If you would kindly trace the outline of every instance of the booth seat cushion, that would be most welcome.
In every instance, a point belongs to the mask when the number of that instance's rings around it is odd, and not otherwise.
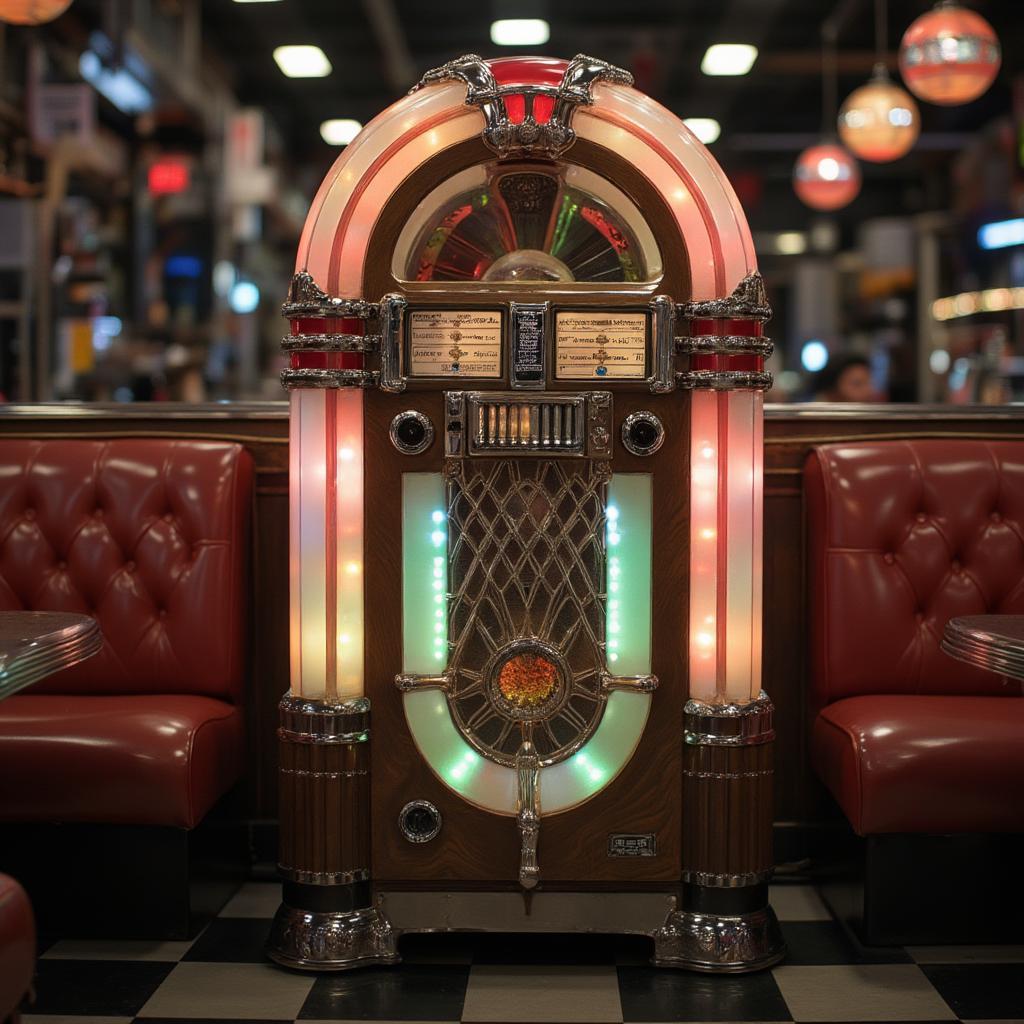
[[[243,715],[239,707],[215,698],[188,695],[88,696],[23,693],[0,702],[0,820],[27,822],[83,822],[194,827],[241,774],[243,751]]]
[[[813,765],[860,836],[890,833],[1003,833],[1024,831],[1024,699],[989,696],[876,695],[845,698],[828,705],[818,715],[813,729],[811,749]]]
[[[33,914],[28,898],[19,883],[8,875],[0,874],[0,1021],[13,1016],[30,987],[33,976],[36,952],[36,940]]]

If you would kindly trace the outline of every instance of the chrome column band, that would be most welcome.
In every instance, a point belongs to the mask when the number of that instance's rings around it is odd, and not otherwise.
[[[719,391],[746,390],[768,390],[772,387],[773,379],[770,373],[762,371],[741,371],[691,370],[678,373],[676,379],[679,387],[686,390],[701,389],[709,389]]]
[[[376,386],[379,378],[379,372],[361,369],[317,368],[290,368],[282,371],[280,377],[282,385],[287,391],[298,388],[330,389],[353,388],[370,388]]]
[[[300,271],[294,275],[290,284],[286,300],[281,309],[282,315],[289,319],[318,319],[325,318],[372,319],[380,316],[381,308],[379,304],[360,299],[344,299],[328,296],[316,283],[311,275],[305,271]]]
[[[333,872],[317,872],[299,869],[279,864],[278,871],[285,881],[308,885],[328,886],[333,885],[345,885],[368,881],[371,876],[370,870],[366,868],[347,871]]]
[[[684,739],[686,744],[700,746],[750,746],[771,742],[775,737],[773,726],[773,705],[763,690],[757,699],[746,704],[734,704],[714,705],[695,700],[688,701],[684,708]]]
[[[279,738],[293,742],[321,744],[349,744],[366,742],[369,738],[369,723],[370,703],[366,697],[355,698],[338,704],[330,704],[305,698],[286,695],[279,703]]]
[[[766,358],[772,355],[775,347],[770,339],[762,336],[738,335],[696,335],[675,338],[676,351],[682,354],[713,355],[717,354],[730,355],[754,355]]]
[[[709,887],[720,888],[740,888],[768,883],[774,872],[770,869],[762,871],[733,874],[719,874],[701,871],[683,870],[681,878],[683,882]]]
[[[281,349],[287,352],[342,352],[365,353],[374,352],[379,349],[381,338],[380,334],[352,334],[300,333],[284,336],[281,341]]]
[[[764,322],[770,320],[773,314],[772,309],[768,302],[763,280],[759,272],[753,271],[742,280],[728,297],[689,302],[677,306],[677,318],[688,320],[711,319],[746,319]]]

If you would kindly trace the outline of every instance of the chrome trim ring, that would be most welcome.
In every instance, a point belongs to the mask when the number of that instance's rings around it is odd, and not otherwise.
[[[770,339],[762,336],[728,335],[721,336],[713,335],[680,336],[676,340],[676,351],[682,354],[725,354],[757,355],[766,358],[774,353],[774,345]]]
[[[660,419],[655,414],[645,410],[641,410],[628,414],[623,421],[621,429],[621,437],[623,445],[631,454],[641,457],[653,455],[663,446],[665,438],[665,429]],[[637,444],[629,435],[636,424],[648,424],[655,430],[655,438],[651,445],[644,447]]]
[[[684,740],[687,745],[706,746],[741,746],[758,745],[772,741],[775,737],[773,726],[773,705],[763,690],[757,699],[746,704],[733,703],[716,705],[690,699],[684,707]]]
[[[335,704],[287,695],[279,702],[279,722],[278,737],[291,742],[334,745],[367,742],[369,738],[369,725],[370,703],[366,697],[355,698]]]
[[[278,864],[278,872],[284,880],[307,885],[333,885],[352,884],[369,880],[371,876],[369,869],[356,869],[348,871],[330,872],[320,872],[298,869]]]
[[[283,387],[288,390],[299,388],[328,389],[355,388],[370,388],[375,386],[379,376],[377,371],[354,369],[333,369],[305,368],[303,369],[286,369],[282,371],[280,377]]]
[[[427,800],[415,800],[409,802],[401,809],[398,819],[398,824],[404,838],[409,842],[415,844],[422,844],[432,841],[439,833],[443,823],[442,817],[437,807]],[[408,825],[407,819],[413,811],[426,811],[434,818],[430,831],[423,833],[414,832]]]
[[[378,334],[333,334],[315,333],[313,334],[297,334],[284,336],[281,341],[281,349],[287,352],[307,351],[369,353],[377,351],[382,337]]]
[[[719,391],[746,390],[769,390],[773,383],[772,375],[768,372],[692,370],[677,374],[677,383],[680,388],[689,390],[698,389],[709,389]]]
[[[435,429],[430,419],[423,413],[416,410],[406,410],[394,416],[389,427],[389,436],[392,444],[399,452],[405,455],[418,455],[429,449],[434,441]],[[398,432],[402,425],[410,419],[414,420],[422,426],[424,430],[423,438],[417,444],[410,444],[401,440]]]

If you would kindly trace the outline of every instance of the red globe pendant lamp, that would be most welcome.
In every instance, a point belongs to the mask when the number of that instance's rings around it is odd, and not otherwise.
[[[846,149],[836,143],[822,142],[803,151],[797,161],[793,173],[793,183],[796,194],[807,206],[820,211],[834,211],[846,206],[858,195],[861,185],[861,173],[856,161]]]
[[[934,104],[951,106],[970,102],[981,96],[993,83],[1001,63],[1001,47],[994,29],[981,15],[950,0],[942,0],[933,10],[920,16],[906,30],[900,46],[899,65],[902,76],[908,87],[918,98]]]
[[[18,25],[36,25],[51,21],[63,13],[69,7],[72,0],[0,0],[0,21]]]
[[[906,91],[891,81],[883,64],[878,64],[871,80],[851,93],[843,104],[838,117],[838,132],[843,143],[856,157],[873,162],[889,162],[904,156],[913,146],[920,132],[920,117],[917,104]]]

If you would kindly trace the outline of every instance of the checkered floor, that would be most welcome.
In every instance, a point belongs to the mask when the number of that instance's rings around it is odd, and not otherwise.
[[[190,1021],[410,1021],[531,1022],[792,1021],[1024,1021],[1024,946],[911,948],[865,951],[854,948],[809,885],[773,886],[772,898],[790,948],[786,962],[772,970],[737,978],[652,969],[645,963],[650,951],[643,939],[591,937],[409,936],[402,943],[402,966],[320,976],[290,972],[267,964],[261,949],[280,893],[276,885],[253,883],[246,885],[194,941],[161,943],[58,941],[44,945],[38,968],[36,1001],[25,1009],[25,1024],[66,1024]]]

